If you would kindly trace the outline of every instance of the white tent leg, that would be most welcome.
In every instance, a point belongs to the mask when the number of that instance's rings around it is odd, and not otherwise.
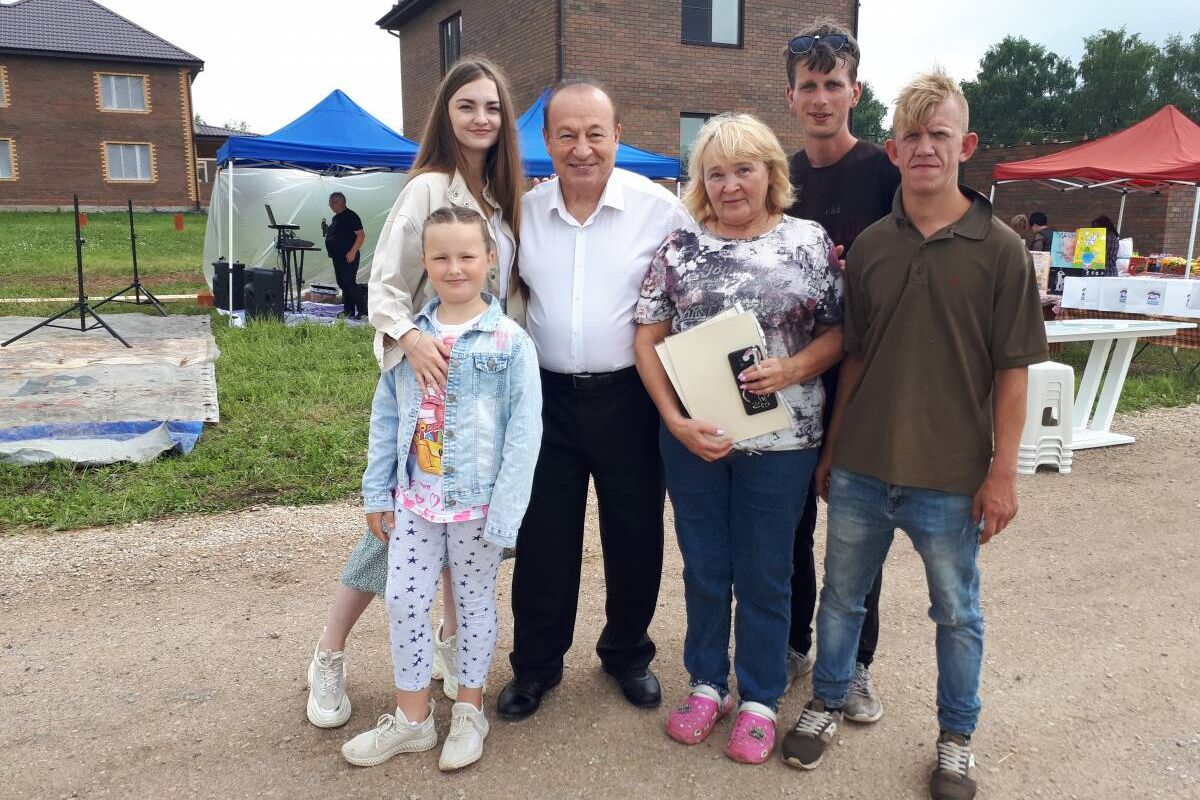
[[[1127,192],[1123,190],[1121,194],[1121,200],[1117,225],[1118,236],[1122,232],[1123,226],[1123,219],[1125,211],[1127,196]]]
[[[228,310],[232,324],[234,310],[233,295],[233,277],[232,266],[235,261],[234,248],[234,221],[233,190],[234,162],[230,160],[228,168],[228,191],[227,196],[228,204],[227,213],[228,235],[228,262],[229,266],[228,291]]]
[[[1194,248],[1197,231],[1197,223],[1200,218],[1200,182],[1196,186],[1196,195],[1193,208],[1192,220],[1188,245],[1187,263],[1185,266],[1185,276],[1188,280],[1192,280],[1191,264],[1194,253]]]
[[[992,182],[989,194],[989,203],[993,203],[995,195],[996,189],[996,184]]]

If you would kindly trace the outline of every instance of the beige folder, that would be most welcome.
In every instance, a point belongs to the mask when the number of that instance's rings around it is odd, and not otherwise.
[[[675,389],[690,417],[710,422],[723,429],[736,443],[792,426],[792,415],[787,403],[780,394],[773,395],[779,403],[775,408],[755,414],[747,414],[729,359],[729,353],[756,346],[763,352],[766,344],[755,314],[735,308],[685,332],[668,337],[655,348]]]

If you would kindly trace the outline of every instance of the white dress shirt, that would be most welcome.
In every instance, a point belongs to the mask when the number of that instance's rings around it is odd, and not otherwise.
[[[692,222],[676,195],[641,176],[616,167],[610,177],[597,208],[582,225],[567,210],[557,180],[545,182],[523,196],[518,263],[521,275],[530,290],[526,327],[536,346],[540,365],[549,371],[567,374],[612,372],[634,365],[634,311],[650,261],[669,233]]]

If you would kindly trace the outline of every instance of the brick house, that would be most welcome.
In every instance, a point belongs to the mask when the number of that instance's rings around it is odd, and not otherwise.
[[[1117,192],[1101,189],[1060,192],[1033,182],[1014,182],[997,187],[994,207],[995,215],[1004,220],[1039,210],[1048,213],[1051,228],[1069,230],[1086,226],[1098,215],[1107,215],[1116,223],[1121,198]],[[1194,191],[1182,186],[1167,193],[1129,193],[1121,233],[1133,237],[1136,249],[1141,253],[1166,252],[1186,255],[1190,230]],[[1018,161],[1044,156],[1076,146],[1082,142],[1058,142],[980,149],[963,167],[961,181],[987,196],[989,192],[993,167],[998,163]]]
[[[416,139],[421,133],[434,92],[447,66],[463,55],[484,54],[498,63],[509,76],[518,113],[523,112],[544,89],[563,77],[592,77],[607,87],[620,105],[624,142],[676,157],[691,143],[705,118],[724,111],[754,112],[775,130],[788,152],[800,148],[803,139],[784,99],[786,81],[784,48],[795,31],[816,19],[832,19],[856,31],[858,1],[849,0],[612,0],[600,4],[578,0],[400,0],[377,24],[400,39],[404,134]]]
[[[0,0],[0,208],[38,209],[68,207],[74,192],[89,209],[124,207],[128,197],[140,208],[182,210],[198,208],[199,196],[193,137],[191,87],[204,62],[91,0]]]

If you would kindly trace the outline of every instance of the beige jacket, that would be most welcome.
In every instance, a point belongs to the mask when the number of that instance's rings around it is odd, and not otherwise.
[[[410,179],[403,188],[385,222],[374,254],[368,292],[368,317],[375,330],[374,353],[382,371],[388,371],[403,359],[403,351],[398,344],[399,338],[413,328],[412,315],[423,307],[433,294],[422,264],[422,227],[428,215],[439,208],[458,205],[484,213],[458,172],[452,178],[440,172],[426,172]],[[486,290],[493,294],[497,292],[500,269],[511,273],[516,252],[515,236],[506,220],[499,231],[493,230],[490,218],[488,228],[495,243],[501,235],[508,240],[512,256],[504,264],[498,263],[488,276]],[[524,300],[515,281],[510,281],[505,313],[525,327]],[[485,199],[495,207],[495,199],[485,190]]]

